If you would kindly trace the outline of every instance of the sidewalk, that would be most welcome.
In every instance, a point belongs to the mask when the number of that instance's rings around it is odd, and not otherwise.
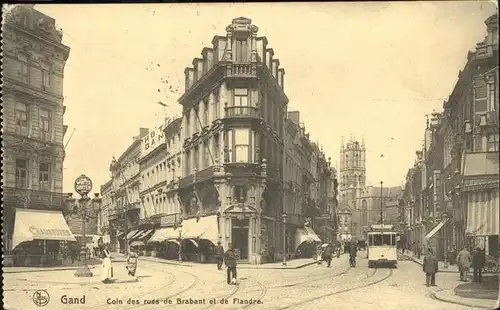
[[[319,262],[311,258],[301,258],[299,259],[294,259],[287,262],[286,266],[283,265],[281,261],[274,263],[268,263],[259,265],[247,264],[238,264],[238,269],[297,269],[316,264]],[[140,256],[139,260],[147,261],[166,264],[177,265],[187,267],[193,267],[197,265],[206,265],[201,263],[191,262],[182,262],[153,257],[144,256]],[[113,261],[126,261],[126,255],[119,253],[112,253]]]
[[[491,275],[483,276],[483,283],[462,283],[453,289],[438,291],[432,294],[434,298],[446,302],[475,308],[494,309],[500,306],[498,275]]]
[[[69,263],[64,266],[42,267],[2,267],[2,273],[16,273],[35,272],[56,271],[73,270],[77,270],[79,262],[75,260],[75,263]],[[101,260],[97,259],[88,259],[87,262],[89,269],[93,269],[101,264]]]
[[[450,265],[449,264],[447,268],[444,267],[444,262],[440,261],[438,262],[439,266],[439,272],[450,273],[459,273],[458,266],[456,265]],[[399,254],[421,265],[423,265],[424,254],[423,256],[422,254],[419,260],[411,251],[405,251],[404,255],[400,250]]]
[[[454,289],[442,290],[432,293],[431,297],[445,302],[474,308],[493,309],[500,307],[500,291],[498,279],[498,274],[483,274],[483,283],[464,282],[460,282]],[[439,272],[450,273],[456,273],[458,278],[458,267],[455,265],[444,268],[444,263],[439,261]],[[423,256],[419,259],[413,255],[412,251],[405,251],[405,254],[398,252],[403,256],[421,265],[423,264]],[[469,280],[473,279],[472,278],[469,272]]]

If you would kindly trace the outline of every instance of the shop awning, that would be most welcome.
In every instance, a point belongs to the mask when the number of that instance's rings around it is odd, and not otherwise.
[[[127,235],[127,237],[126,235],[127,240],[132,240],[130,239],[138,233],[140,232],[137,230],[131,230]]]
[[[179,230],[175,230],[175,229],[171,227],[166,227],[168,228],[163,228],[157,229],[150,239],[147,241],[148,243],[157,242],[161,242],[166,240],[175,239],[179,238]]]
[[[445,220],[443,220],[434,227],[425,237],[426,239],[430,239],[431,238],[443,227],[447,220],[446,218]]]
[[[303,228],[297,228],[295,235],[295,247],[296,249],[302,244],[306,242],[308,243],[317,242],[321,242],[321,240],[316,234],[313,230],[312,228],[306,226]]]
[[[321,242],[321,240],[311,227],[305,226],[304,229],[305,229],[312,240],[312,241],[317,242]]]
[[[76,241],[76,240],[67,223],[61,211],[34,210],[30,209],[21,209],[17,208],[15,212],[15,219],[14,230],[12,240],[12,250],[14,248],[23,242],[37,240],[48,240],[71,241]]]
[[[500,231],[500,221],[499,219],[500,215],[499,194],[498,189],[496,191],[484,192],[473,192],[468,195],[468,210],[466,234],[477,236],[482,236],[499,235]]]
[[[182,222],[182,238],[192,239],[196,239],[198,238],[208,240],[216,244],[219,240],[218,223],[218,219],[216,215],[211,216],[201,217],[197,222],[197,219],[189,219]]]
[[[131,240],[140,240],[144,238],[154,230],[152,229],[148,229],[150,230],[146,230],[138,232],[135,236],[133,236]]]

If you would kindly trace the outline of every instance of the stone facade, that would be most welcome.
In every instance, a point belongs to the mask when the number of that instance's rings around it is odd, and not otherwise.
[[[63,102],[63,89],[64,67],[69,56],[70,48],[62,44],[62,32],[55,27],[55,20],[27,5],[19,5],[8,8],[3,25],[3,87],[2,91],[3,109],[3,168],[3,179],[4,253],[8,252],[13,230],[15,208],[23,207],[34,209],[63,210],[63,199],[62,195],[64,150],[63,139],[67,126],[63,125],[63,117],[65,109]]]

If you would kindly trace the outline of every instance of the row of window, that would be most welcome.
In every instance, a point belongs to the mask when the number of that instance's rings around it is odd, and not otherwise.
[[[181,169],[181,162],[179,157],[177,160],[166,161],[166,160],[149,169],[150,170],[142,174],[142,184],[141,182],[142,189],[140,190],[145,190],[152,187],[157,184],[164,181],[173,180],[176,178],[177,174]]]
[[[221,146],[220,145],[220,138],[219,134],[215,134],[212,138],[205,141],[200,145],[196,145],[190,150],[186,151],[185,170],[186,175],[193,173],[195,169],[199,171],[200,170],[207,168],[213,165],[212,160],[214,161],[220,157]],[[248,160],[248,145],[240,145],[237,150],[238,159],[244,159]],[[246,148],[247,154],[246,158],[241,156],[244,154],[241,154]],[[200,149],[202,153],[201,163],[199,159]],[[212,142],[212,149],[210,149],[210,145]]]
[[[31,83],[32,76],[31,75],[31,68],[33,65],[31,56],[27,54],[23,53],[18,53],[18,58],[20,67],[19,69],[18,76],[21,81],[25,83]],[[41,73],[42,86],[46,89],[50,88],[52,83],[52,74],[53,70],[51,64],[45,61],[41,61],[40,67]]]
[[[23,135],[29,135],[31,122],[33,116],[31,114],[30,106],[26,104],[20,102],[16,102],[15,111],[15,115],[16,133]],[[49,110],[45,109],[39,107],[38,112],[39,110],[39,130],[41,139],[49,141],[51,140],[51,128],[52,124],[51,117],[51,113]]]
[[[30,173],[31,169],[29,159],[16,158],[15,175],[15,186],[18,188],[23,188],[27,189],[32,187],[32,179],[30,178],[31,174]],[[41,162],[39,168],[38,189],[42,191],[50,191],[51,187],[52,175],[51,177],[52,164],[50,163]]]
[[[220,89],[214,89],[213,93],[208,95],[203,99],[200,107],[192,110],[188,110],[186,114],[186,120],[185,124],[186,128],[186,136],[188,137],[195,133],[200,132],[201,128],[209,125],[211,121],[210,116],[210,101],[209,97],[212,95],[213,97],[213,112],[212,119],[215,120],[220,118]],[[200,108],[202,111],[202,117],[200,117]],[[191,119],[193,116],[194,120]]]

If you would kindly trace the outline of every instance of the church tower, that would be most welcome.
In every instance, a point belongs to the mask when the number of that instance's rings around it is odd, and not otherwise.
[[[339,182],[339,203],[349,207],[352,215],[352,223],[351,232],[354,237],[359,229],[358,224],[359,224],[358,213],[358,198],[366,185],[366,149],[364,143],[364,137],[360,142],[351,135],[350,139],[346,143],[342,137],[340,153]]]

